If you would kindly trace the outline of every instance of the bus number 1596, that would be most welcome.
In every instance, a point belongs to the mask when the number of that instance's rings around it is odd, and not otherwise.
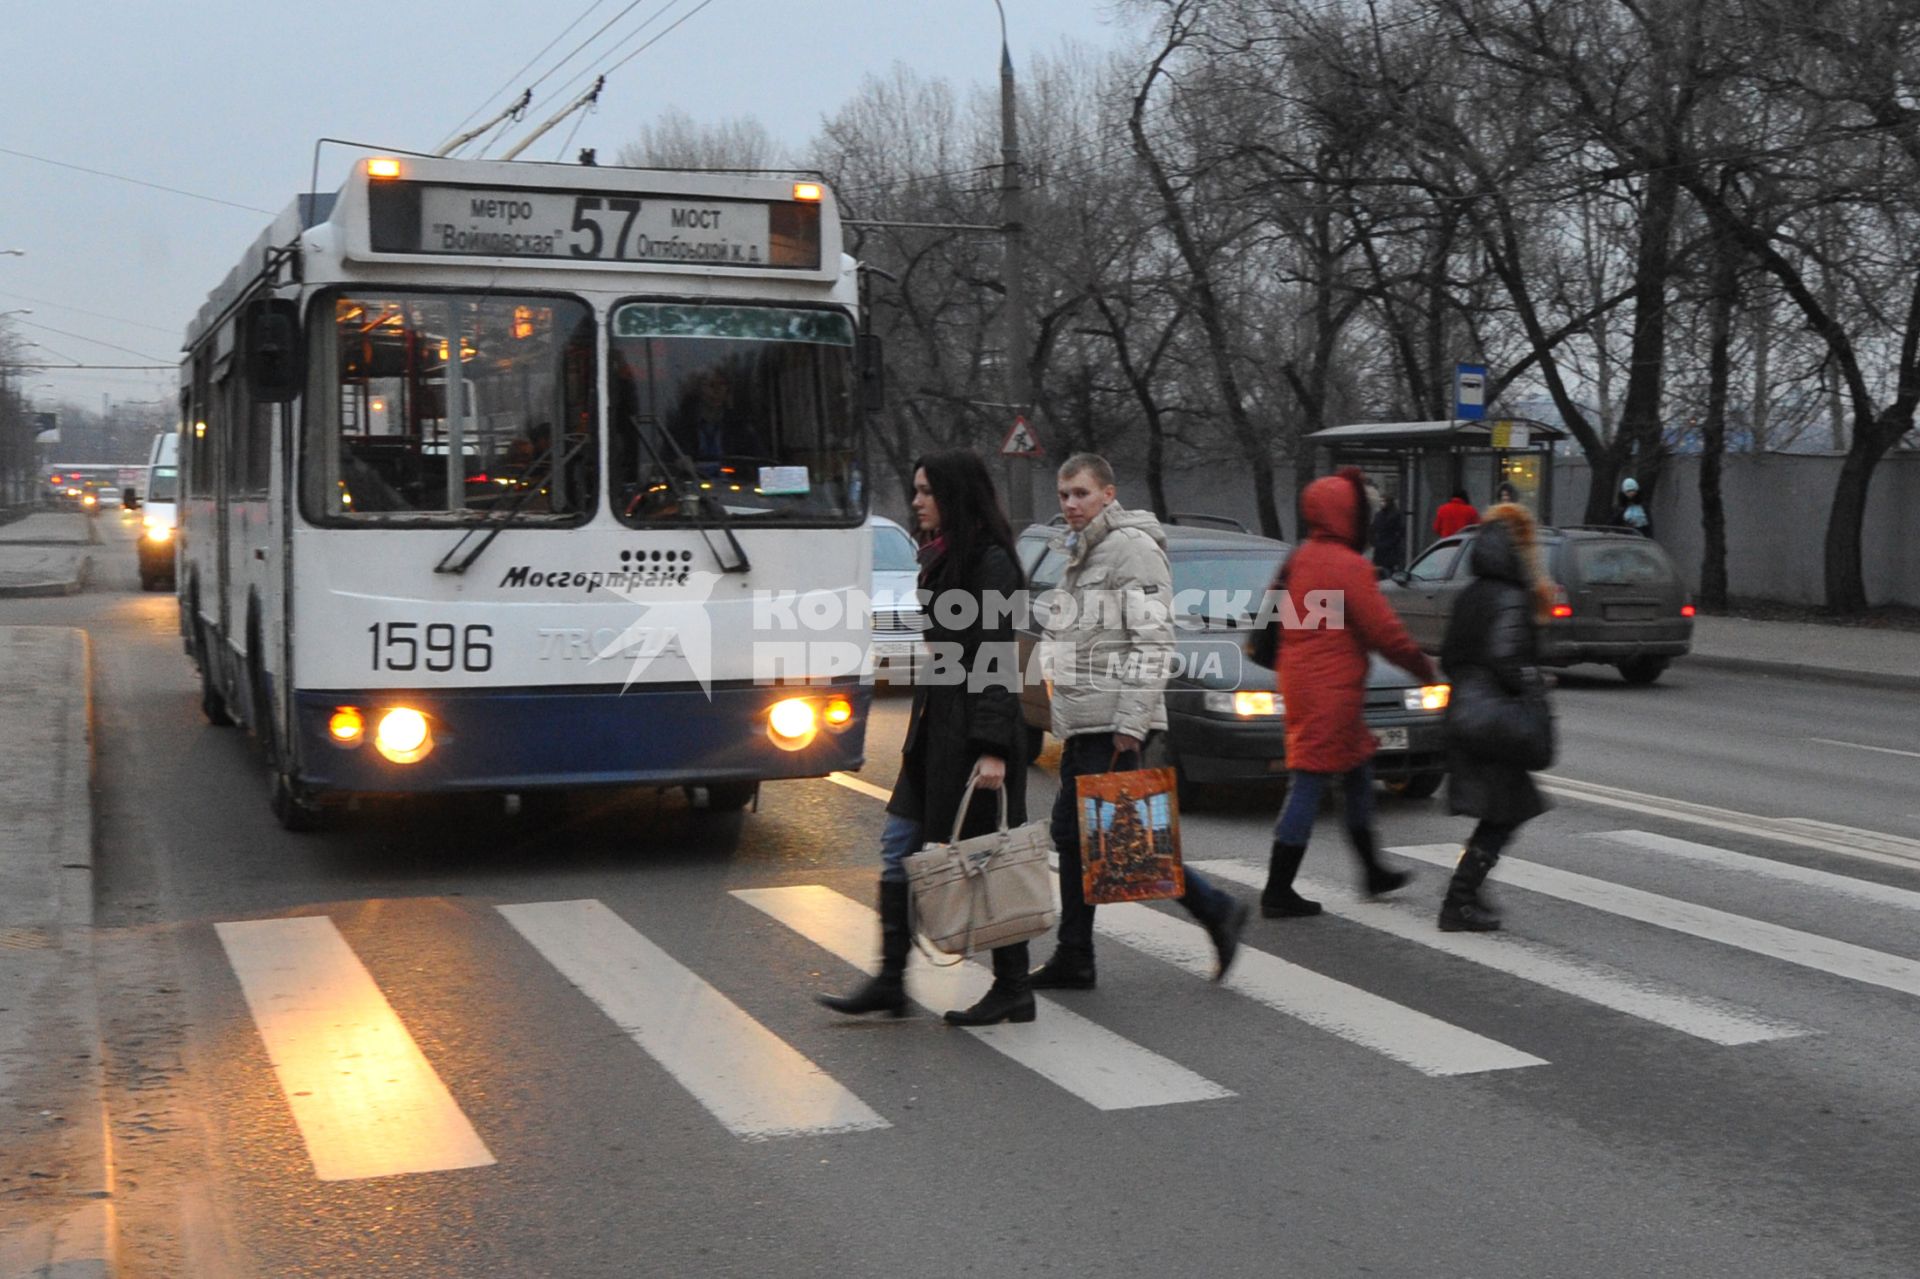
[[[485,672],[491,669],[493,653],[491,625],[473,624],[458,628],[449,623],[386,622],[367,627],[372,640],[372,665],[374,670],[411,671],[425,667],[427,671],[444,672],[460,669],[469,672]]]

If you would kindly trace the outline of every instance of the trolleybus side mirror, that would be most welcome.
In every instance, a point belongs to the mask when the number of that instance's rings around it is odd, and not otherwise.
[[[879,412],[885,408],[884,342],[878,335],[867,334],[861,338],[861,357],[862,407],[869,412]]]
[[[242,315],[241,336],[245,377],[251,398],[257,402],[285,403],[295,399],[303,388],[304,372],[301,350],[298,305],[290,299],[260,298],[248,303]]]

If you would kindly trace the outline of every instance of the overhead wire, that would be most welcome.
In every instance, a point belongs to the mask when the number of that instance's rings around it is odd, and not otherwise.
[[[531,92],[565,66],[646,0],[631,0],[623,8],[547,70],[528,87]],[[594,63],[590,63],[586,71],[578,74],[535,104],[530,102],[529,111],[549,103],[564,94],[566,90],[590,73]],[[641,24],[639,30],[643,30],[667,8],[680,0],[666,0],[663,9]],[[614,49],[632,37],[630,33],[615,43]],[[504,140],[504,133],[492,139],[496,142]],[[484,156],[487,147],[482,147],[478,154]],[[595,58],[595,63],[607,55],[603,54]]]
[[[544,104],[563,98],[571,88],[596,72],[600,65],[619,52],[620,47],[636,37],[674,8],[681,0],[667,0],[662,6],[619,40],[612,48],[595,59],[572,78],[554,90],[547,98],[542,100]],[[651,48],[715,1],[700,0],[700,2],[646,42],[597,73],[603,80],[644,52]]]
[[[53,159],[0,146],[0,153],[45,164],[131,184],[237,209],[274,216],[274,210],[248,205],[179,188],[151,182],[107,171]]]
[[[509,89],[548,52],[606,0],[593,0],[586,9],[575,18],[519,69],[512,73],[501,86],[486,96],[483,100],[449,131],[449,135],[456,135],[492,102]]]

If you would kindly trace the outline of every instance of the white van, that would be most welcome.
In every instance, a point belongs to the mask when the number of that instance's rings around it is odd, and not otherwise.
[[[154,436],[151,447],[145,485],[142,535],[138,543],[140,580],[144,590],[172,589],[176,580],[174,539],[179,497],[179,435],[171,432]]]

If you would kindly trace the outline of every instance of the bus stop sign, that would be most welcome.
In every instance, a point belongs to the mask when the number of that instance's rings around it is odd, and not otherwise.
[[[1483,365],[1459,363],[1456,367],[1456,378],[1454,416],[1455,420],[1482,420],[1485,415],[1485,396],[1488,368]]]

